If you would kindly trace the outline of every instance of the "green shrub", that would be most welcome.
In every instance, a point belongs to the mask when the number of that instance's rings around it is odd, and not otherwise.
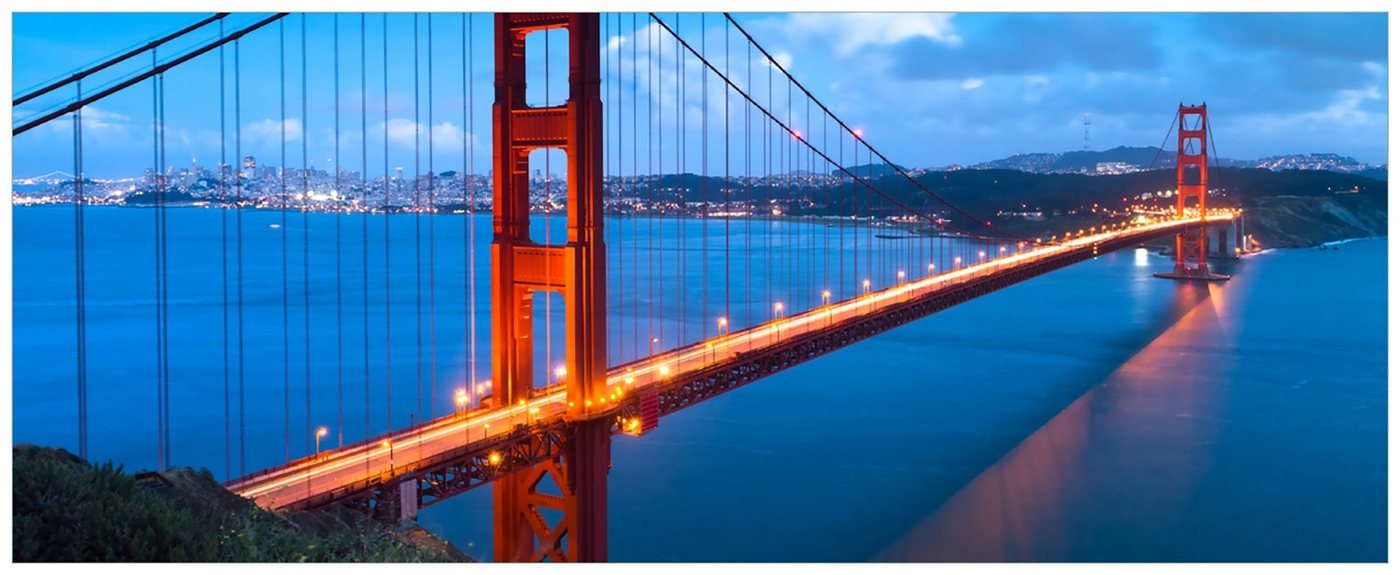
[[[94,466],[61,449],[22,445],[14,448],[14,557],[16,561],[125,561],[138,562],[191,561],[204,562],[453,561],[446,552],[419,547],[391,529],[352,512],[324,512],[332,521],[294,521],[284,513],[266,511],[224,490],[208,471],[174,470],[163,474],[172,484],[151,489],[109,462]],[[332,525],[321,528],[300,527],[298,523]]]

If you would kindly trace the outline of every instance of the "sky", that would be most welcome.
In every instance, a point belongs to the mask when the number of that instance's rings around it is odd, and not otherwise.
[[[894,162],[918,168],[970,164],[1022,153],[1082,150],[1087,116],[1091,149],[1162,144],[1178,104],[1207,102],[1217,153],[1237,160],[1292,153],[1335,152],[1369,163],[1387,162],[1387,22],[1384,14],[1272,14],[798,13],[735,15],[740,24],[822,102]],[[297,14],[244,37],[236,57],[231,43],[223,52],[224,103],[220,114],[220,51],[211,52],[169,71],[164,80],[166,161],[171,166],[213,165],[240,152],[266,165],[286,164],[333,165],[338,141],[344,169],[425,169],[489,171],[493,68],[490,15],[434,14],[429,45],[427,15],[364,15],[364,59],[361,55],[361,14]],[[671,172],[669,148],[684,121],[686,170],[722,173],[725,84],[688,55],[677,75],[677,46],[646,14],[604,15],[604,92],[610,174],[644,172],[649,151]],[[198,14],[16,14],[14,18],[13,81],[17,94],[198,20]],[[84,164],[90,177],[138,175],[153,162],[151,82],[146,81],[84,109]],[[823,126],[801,122],[806,106],[800,99],[788,110],[780,82],[773,102],[765,101],[767,65],[718,14],[661,14],[662,20],[779,117],[816,138]],[[72,168],[73,125],[66,117],[14,139],[14,174],[23,177]],[[568,65],[562,32],[551,32],[547,59],[542,33],[529,37],[530,103],[564,98]],[[151,65],[147,54],[84,82],[87,93]],[[15,110],[16,122],[74,97],[71,86]],[[218,36],[213,26],[159,51],[161,61]],[[730,91],[730,132],[744,131],[743,100]],[[226,20],[230,32],[266,16],[242,13]],[[301,47],[306,30],[306,111],[303,115]],[[543,168],[544,153],[531,163]]]

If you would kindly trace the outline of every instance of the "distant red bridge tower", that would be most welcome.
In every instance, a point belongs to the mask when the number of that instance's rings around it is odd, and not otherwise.
[[[1206,104],[1196,106],[1180,105],[1177,116],[1178,123],[1177,188],[1176,216],[1182,218],[1188,217],[1188,208],[1195,209],[1199,224],[1185,229],[1176,236],[1176,262],[1172,271],[1154,274],[1163,278],[1213,281],[1229,279],[1229,275],[1210,273],[1207,259],[1209,248],[1209,230],[1207,222],[1208,172],[1207,151],[1208,125]]]

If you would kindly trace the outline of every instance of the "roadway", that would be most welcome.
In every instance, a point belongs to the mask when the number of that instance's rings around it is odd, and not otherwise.
[[[517,426],[556,422],[568,410],[563,385],[539,390],[531,400],[512,406],[478,408],[444,416],[408,429],[322,453],[231,481],[228,488],[266,508],[280,508],[292,505],[315,494],[339,490],[412,471],[418,462],[472,443],[488,441],[513,432]],[[608,377],[610,405],[597,408],[602,414],[610,411],[641,388],[683,374],[708,368],[740,354],[770,346],[973,280],[1028,265],[1062,253],[1088,249],[1107,240],[1152,236],[1183,223],[1179,220],[1167,220],[1097,233],[1084,234],[1050,245],[1036,246],[1000,257],[908,281],[884,289],[785,317],[775,305],[776,319],[610,369]],[[1212,223],[1228,222],[1233,216],[1223,213],[1206,218]]]

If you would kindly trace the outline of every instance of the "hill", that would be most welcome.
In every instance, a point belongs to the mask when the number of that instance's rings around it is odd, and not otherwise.
[[[110,463],[94,466],[62,449],[22,445],[14,447],[13,526],[14,560],[23,562],[162,561],[306,562],[311,561],[462,561],[470,558],[416,526],[396,529],[373,521],[348,508],[336,511],[285,513],[267,511],[223,488],[207,470],[174,469],[158,474],[129,475]]]
[[[1164,152],[1154,147],[1132,147],[1120,146],[1109,150],[1097,151],[1074,151],[1059,153],[1042,153],[1018,154],[1014,156],[973,165],[971,169],[986,170],[1017,170],[1043,174],[1052,173],[1094,173],[1099,163],[1124,163],[1143,170],[1149,167],[1162,168],[1175,168],[1175,154]]]

